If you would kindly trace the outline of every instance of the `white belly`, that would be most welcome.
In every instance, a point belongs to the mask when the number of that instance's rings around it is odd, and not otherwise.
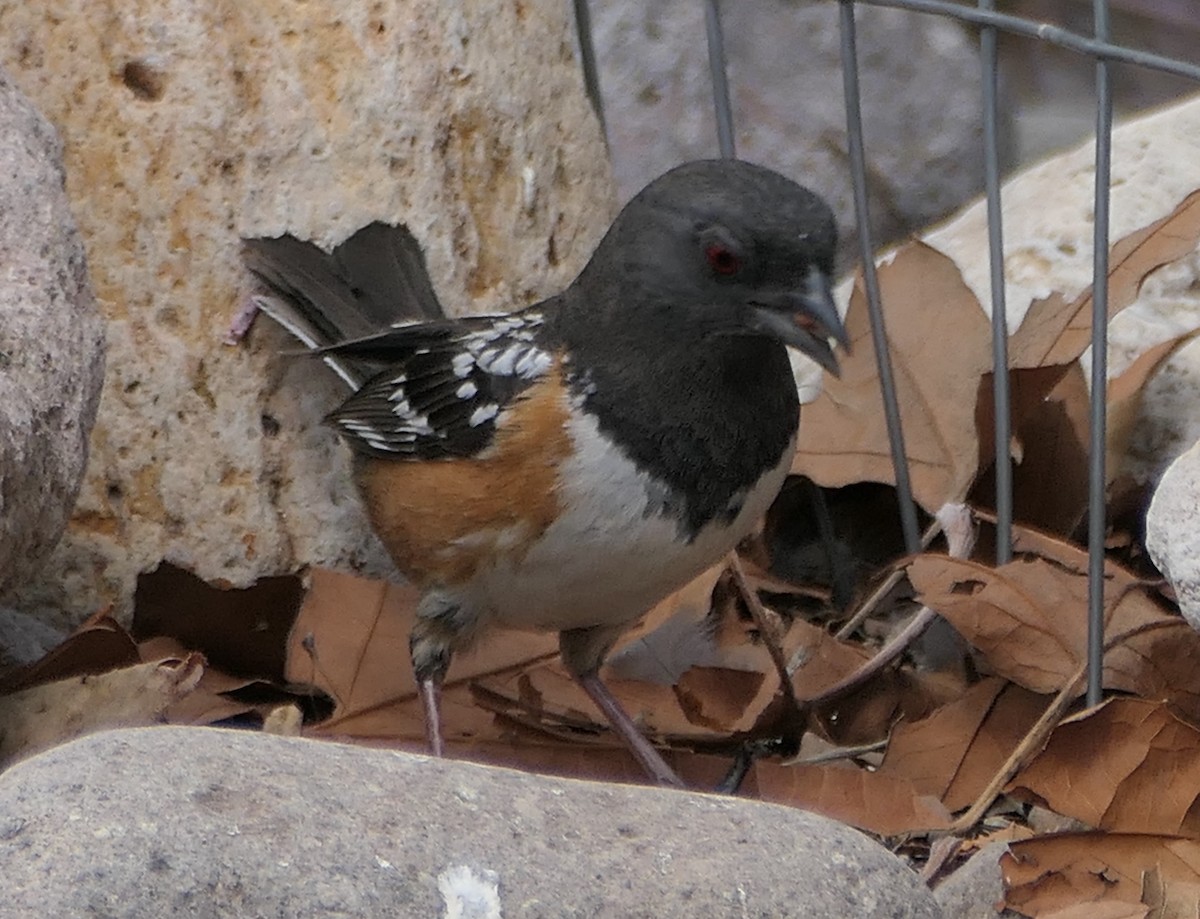
[[[663,488],[602,437],[594,421],[578,416],[569,424],[576,455],[562,470],[558,495],[562,513],[537,542],[518,557],[511,557],[478,574],[465,601],[498,625],[520,629],[559,630],[632,622],[659,600],[717,562],[752,530],[778,493],[793,459],[794,442],[753,491],[736,497],[742,506],[732,521],[721,517],[705,527],[688,543],[676,522],[660,514],[652,496]]]

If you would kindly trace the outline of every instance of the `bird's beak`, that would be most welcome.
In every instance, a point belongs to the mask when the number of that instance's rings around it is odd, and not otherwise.
[[[833,300],[830,281],[825,272],[813,266],[800,289],[758,300],[753,307],[753,323],[757,331],[772,335],[789,347],[793,347],[810,357],[836,377],[839,373],[839,363],[828,340],[832,338],[849,352],[849,339]]]

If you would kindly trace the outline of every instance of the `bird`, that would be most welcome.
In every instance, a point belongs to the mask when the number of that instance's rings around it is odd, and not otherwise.
[[[354,392],[326,418],[353,452],[353,475],[369,521],[401,573],[421,590],[409,644],[431,752],[444,756],[439,693],[453,655],[500,627],[558,633],[562,661],[653,781],[669,787],[683,784],[598,675],[601,665],[619,636],[660,600],[718,562],[751,532],[783,485],[795,453],[800,409],[788,347],[835,374],[839,364],[832,343],[850,346],[831,293],[837,235],[835,216],[822,197],[773,170],[736,159],[685,162],[652,181],[623,207],[577,277],[562,292],[513,312],[448,318],[433,288],[420,245],[404,225],[369,224],[330,252],[288,235],[244,240],[243,261],[265,290],[253,302],[338,372]]]

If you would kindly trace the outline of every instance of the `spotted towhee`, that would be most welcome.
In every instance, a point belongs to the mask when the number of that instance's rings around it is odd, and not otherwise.
[[[722,558],[748,533],[777,494],[792,462],[800,408],[785,346],[795,347],[832,371],[838,367],[828,340],[848,341],[829,292],[837,229],[830,209],[818,196],[770,170],[733,160],[690,162],[653,181],[622,210],[578,278],[560,294],[511,314],[445,318],[426,274],[421,250],[405,228],[372,223],[329,254],[289,236],[246,241],[246,264],[272,291],[259,305],[334,367],[356,392],[327,418],[354,451],[357,484],[374,527],[398,566],[423,592],[410,642],[432,749],[440,756],[439,688],[454,651],[470,644],[492,625],[559,632],[563,661],[651,775],[665,785],[679,782],[601,681],[597,670],[617,637],[656,602]]]

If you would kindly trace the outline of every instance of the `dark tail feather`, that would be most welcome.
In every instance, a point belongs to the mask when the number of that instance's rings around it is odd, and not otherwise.
[[[444,319],[444,314],[430,281],[420,246],[406,227],[376,222],[363,227],[328,254],[312,243],[287,236],[244,240],[243,259],[248,269],[270,289],[270,296],[255,297],[255,303],[307,347],[315,349],[372,336],[398,323]],[[379,368],[365,361],[331,354],[324,359],[350,386],[357,388]]]

